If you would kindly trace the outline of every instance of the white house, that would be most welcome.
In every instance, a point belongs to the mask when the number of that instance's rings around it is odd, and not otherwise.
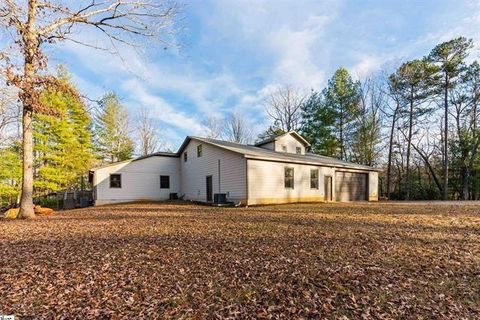
[[[371,167],[351,163],[328,157],[316,155],[309,152],[310,144],[296,132],[292,131],[271,139],[252,145],[247,145],[200,137],[188,136],[176,153],[159,152],[154,154],[97,168],[91,170],[91,180],[93,184],[95,205],[146,200],[167,200],[174,194],[185,200],[205,202],[213,202],[216,194],[222,194],[230,201],[247,205],[305,202],[378,200],[378,169]]]

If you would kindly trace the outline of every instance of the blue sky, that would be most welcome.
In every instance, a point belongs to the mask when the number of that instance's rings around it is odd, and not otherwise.
[[[321,90],[328,79],[339,66],[345,67],[357,78],[363,78],[382,70],[390,71],[402,61],[426,55],[434,45],[460,35],[480,41],[480,1],[429,0],[423,1],[352,0],[348,1],[266,0],[235,1],[231,0],[205,1],[182,1],[182,30],[176,37],[182,48],[164,50],[158,46],[147,46],[141,53],[125,46],[121,48],[122,58],[67,42],[49,53],[53,64],[64,63],[74,75],[74,80],[83,93],[96,99],[106,91],[117,91],[134,118],[140,107],[150,108],[159,133],[171,148],[176,148],[186,135],[202,135],[202,121],[209,116],[221,116],[230,111],[235,110],[247,116],[254,131],[259,132],[268,122],[263,105],[264,98],[277,86],[290,85],[306,90],[312,89]],[[476,49],[472,56],[477,59],[478,53]],[[79,36],[88,37],[87,30]]]

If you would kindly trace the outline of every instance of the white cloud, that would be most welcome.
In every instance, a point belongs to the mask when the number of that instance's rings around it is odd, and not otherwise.
[[[379,70],[386,61],[387,59],[378,56],[374,56],[368,55],[370,56],[365,56],[361,57],[359,62],[353,65],[350,69],[350,73],[357,79],[363,79],[366,77]]]
[[[140,107],[142,106],[151,109],[153,117],[167,124],[178,128],[193,134],[197,134],[203,131],[203,127],[198,120],[178,110],[167,102],[162,98],[147,91],[143,83],[137,80],[131,79],[124,82],[122,86],[124,90],[133,92],[134,94],[130,95],[128,99],[131,103],[136,104]]]

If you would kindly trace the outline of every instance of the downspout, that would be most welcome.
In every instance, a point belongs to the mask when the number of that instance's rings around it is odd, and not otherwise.
[[[218,193],[221,193],[221,161],[222,160],[218,159]]]

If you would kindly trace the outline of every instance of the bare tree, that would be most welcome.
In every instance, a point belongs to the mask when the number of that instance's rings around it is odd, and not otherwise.
[[[227,118],[225,125],[225,129],[224,133],[225,135],[225,139],[228,141],[245,144],[250,142],[252,138],[252,132],[249,126],[245,117],[237,112],[231,112]]]
[[[299,90],[289,86],[286,86],[279,88],[268,97],[265,104],[267,114],[274,121],[274,127],[278,128],[286,132],[293,130],[298,130],[301,124],[301,110],[303,103],[307,97],[307,95]]]
[[[222,137],[225,131],[226,123],[224,119],[213,116],[211,116],[204,120],[203,124],[204,128],[204,133],[207,138],[216,139],[218,139]]]
[[[154,153],[154,152],[159,151],[160,145],[160,140],[157,133],[156,129],[151,119],[151,114],[150,110],[145,108],[140,108],[139,115],[137,121],[140,152],[142,156]]]
[[[12,136],[12,132],[15,132],[15,124],[17,124],[19,120],[19,110],[13,92],[6,87],[1,87],[0,90],[0,147],[4,146]]]
[[[40,94],[45,88],[62,86],[60,82],[42,73],[46,69],[47,60],[43,52],[44,46],[51,45],[68,40],[95,48],[104,49],[113,48],[113,52],[118,52],[117,45],[122,44],[130,45],[137,48],[141,46],[144,39],[157,39],[166,45],[170,42],[167,36],[171,32],[172,21],[177,11],[175,4],[169,1],[137,0],[105,0],[75,1],[31,0],[18,2],[13,0],[3,0],[0,4],[0,27],[6,30],[6,34],[12,35],[12,45],[18,47],[20,61],[6,57],[8,81],[19,89],[19,98],[22,104],[23,136],[23,154],[22,191],[19,218],[31,218],[35,217],[33,209],[33,135],[32,118],[34,113],[53,113],[46,106],[41,104]],[[105,36],[105,41],[86,42],[78,37],[80,28],[90,28]],[[106,43],[101,47],[96,43]]]
[[[387,173],[386,189],[386,193],[387,199],[390,199],[391,189],[392,163],[394,148],[394,141],[395,131],[402,105],[402,101],[400,93],[398,91],[398,84],[394,77],[390,77],[387,83],[388,89],[387,93],[390,97],[389,102],[385,104],[385,108],[380,110],[390,119],[388,147]]]

